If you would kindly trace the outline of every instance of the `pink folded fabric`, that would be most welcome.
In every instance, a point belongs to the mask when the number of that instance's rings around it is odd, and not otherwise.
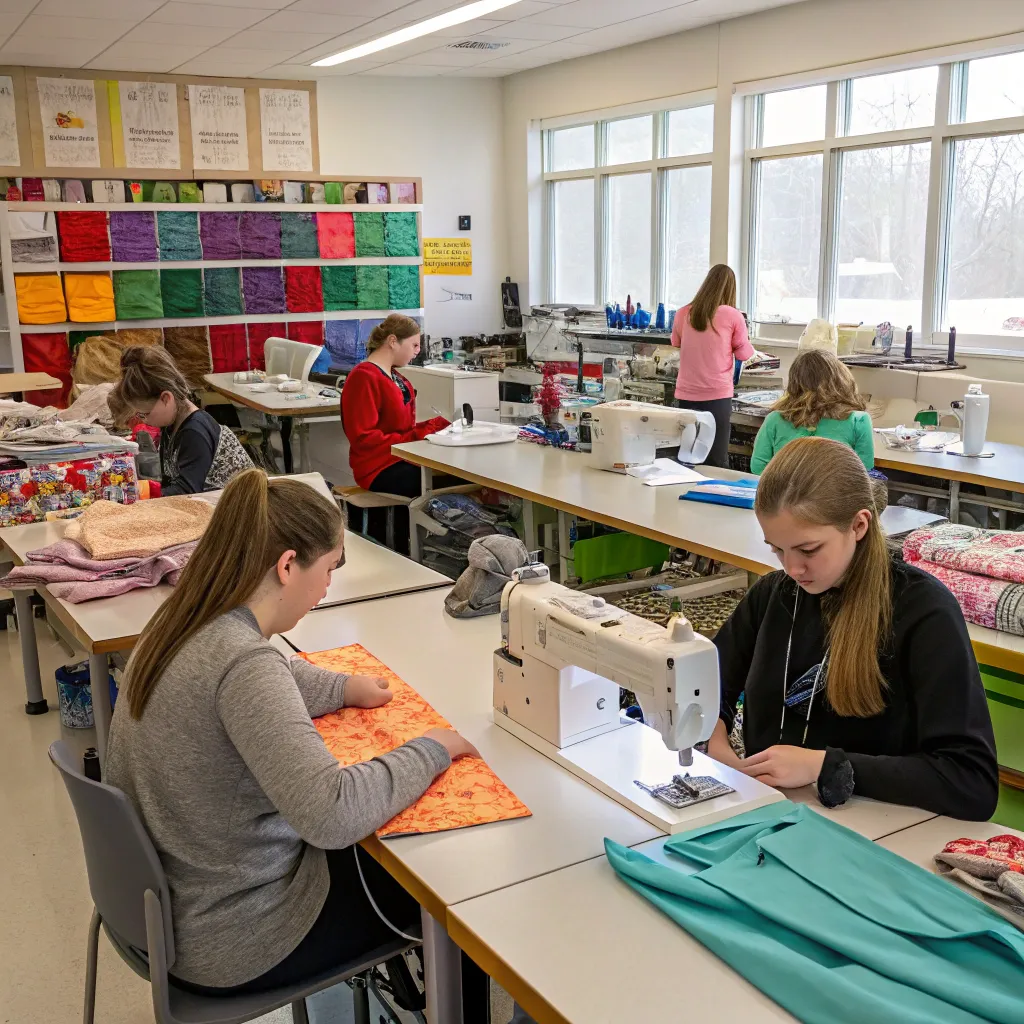
[[[6,589],[32,589],[45,585],[54,596],[72,603],[80,603],[94,599],[116,596],[136,589],[152,587],[165,582],[174,587],[198,542],[192,542],[171,547],[145,558],[95,559],[77,542],[65,539],[47,547],[29,553],[29,561],[23,566],[15,567],[0,583]]]
[[[904,541],[904,556],[907,560],[931,562],[951,569],[1024,585],[1024,537],[1020,532],[988,530],[957,524],[940,524],[915,531]]]

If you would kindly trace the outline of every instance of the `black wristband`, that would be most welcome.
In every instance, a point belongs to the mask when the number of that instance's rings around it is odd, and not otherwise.
[[[819,799],[825,807],[832,808],[844,804],[854,793],[855,783],[853,767],[843,749],[828,747],[817,781],[817,791]]]

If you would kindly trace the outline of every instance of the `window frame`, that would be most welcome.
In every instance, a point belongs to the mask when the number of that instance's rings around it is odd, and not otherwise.
[[[544,244],[544,296],[546,302],[555,303],[554,185],[558,181],[593,178],[595,183],[594,240],[594,282],[595,306],[601,309],[607,299],[609,251],[609,181],[612,177],[635,173],[651,173],[651,231],[652,245],[648,296],[639,296],[641,302],[649,301],[652,311],[666,298],[667,284],[666,242],[667,234],[668,171],[678,168],[701,166],[713,167],[713,148],[707,152],[674,157],[666,156],[668,137],[668,115],[674,111],[715,105],[715,93],[711,91],[670,98],[655,104],[633,105],[548,120],[541,122]],[[613,164],[604,162],[607,151],[607,125],[613,122],[648,115],[653,119],[652,152],[650,160]],[[562,171],[550,171],[551,134],[558,129],[594,124],[594,168]],[[710,240],[711,226],[710,219],[707,227]]]
[[[817,308],[819,317],[834,320],[838,280],[838,236],[843,156],[848,151],[900,144],[927,143],[930,147],[922,300],[922,323],[914,325],[914,344],[944,352],[948,343],[948,306],[948,255],[951,236],[955,146],[958,140],[1024,133],[1024,116],[965,122],[961,120],[965,109],[970,60],[997,54],[990,50],[951,59],[948,55],[924,57],[895,66],[885,63],[792,82],[752,83],[743,99],[744,132],[741,273],[741,302],[754,316],[757,291],[758,211],[761,159],[822,154],[822,199]],[[938,68],[934,123],[930,126],[859,135],[842,134],[849,121],[852,83],[854,79],[931,66]],[[827,85],[825,139],[766,147],[759,145],[764,94],[815,84]],[[981,352],[1024,352],[1024,337],[957,332],[958,347]],[[1024,49],[1021,40],[996,52],[1015,52]],[[755,327],[779,328],[777,322],[758,322]]]

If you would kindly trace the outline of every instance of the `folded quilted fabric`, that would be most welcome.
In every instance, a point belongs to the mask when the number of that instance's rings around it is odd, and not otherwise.
[[[289,340],[299,341],[307,344],[320,346],[324,345],[324,321],[314,320],[316,321],[292,321],[287,324],[287,336]]]
[[[286,328],[283,322],[248,323],[247,330],[249,369],[265,370],[265,341],[271,337],[286,337]]]
[[[1024,534],[1012,531],[987,530],[956,524],[941,524],[916,530],[904,541],[904,557],[909,561],[924,560],[953,569],[1017,583],[1024,583]]]
[[[214,506],[203,500],[180,496],[171,496],[128,505],[122,505],[107,501],[99,501],[88,507],[79,518],[70,522],[65,532],[65,539],[77,541],[94,559],[103,560],[135,557],[145,558],[168,548],[198,540],[202,535],[212,516]]]

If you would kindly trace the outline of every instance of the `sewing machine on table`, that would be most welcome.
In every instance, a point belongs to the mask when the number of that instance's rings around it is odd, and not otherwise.
[[[710,738],[718,718],[720,697],[717,650],[682,617],[663,627],[607,604],[602,598],[552,584],[546,566],[532,565],[518,570],[503,592],[501,606],[502,647],[494,654],[494,719],[497,724],[666,832],[673,833],[707,824],[784,798],[780,793],[693,750],[694,745]],[[620,686],[636,693],[646,724],[635,722],[620,714]]]
[[[701,464],[706,459],[715,440],[716,428],[713,416],[709,413],[626,400],[618,400],[595,406],[590,410],[591,424],[592,464],[595,468],[623,473],[628,469],[653,464],[659,447],[679,447],[678,461],[690,465]]]

